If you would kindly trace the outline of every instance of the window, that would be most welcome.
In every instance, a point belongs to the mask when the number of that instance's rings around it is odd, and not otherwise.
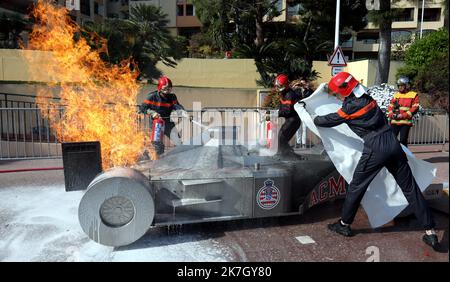
[[[441,8],[425,8],[424,13],[423,21],[426,22],[436,22],[440,21],[441,13]],[[419,21],[421,21],[422,13],[422,9],[419,9],[418,16]]]
[[[398,22],[413,21],[414,19],[414,8],[406,8],[404,9],[391,9],[394,11],[398,13],[394,19],[393,18],[393,22]]]
[[[287,11],[288,16],[294,16],[299,14],[300,4],[297,4],[293,6],[288,6]]]
[[[364,43],[369,44],[373,44],[378,43],[379,37],[379,33],[358,33],[357,36],[357,41],[361,41]]]
[[[430,29],[426,29],[422,30],[422,36],[425,37],[425,36],[430,34],[434,32],[436,32],[436,30]],[[420,38],[420,30],[419,30],[415,32],[415,34],[416,38]]]
[[[99,14],[99,4],[96,2],[94,2],[94,14],[97,15]]]
[[[391,34],[391,40],[393,44],[396,43],[405,43],[411,42],[412,36],[412,32],[410,31],[392,31]]]
[[[193,16],[195,15],[194,10],[194,6],[191,4],[186,4],[186,16]]]
[[[177,16],[184,16],[184,6],[182,4],[178,4],[177,7]]]
[[[275,3],[276,10],[277,9],[280,13],[283,9],[283,1],[279,0]]]
[[[80,0],[80,12],[85,15],[90,16],[90,1],[88,0]]]

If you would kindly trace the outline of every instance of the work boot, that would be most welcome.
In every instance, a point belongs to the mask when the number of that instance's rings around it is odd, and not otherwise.
[[[337,222],[332,224],[328,224],[328,229],[342,235],[346,237],[350,237],[353,236],[353,233],[350,227],[350,225],[344,225],[340,222],[342,221],[340,220]]]
[[[427,235],[429,234],[424,234],[423,238],[422,238],[424,243],[432,247],[434,249],[432,250],[438,251],[439,249],[439,244],[440,246],[437,235],[435,234]]]

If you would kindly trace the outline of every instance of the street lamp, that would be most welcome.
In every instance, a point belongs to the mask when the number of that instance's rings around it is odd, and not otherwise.
[[[337,0],[336,3],[336,17],[335,30],[335,34],[334,49],[336,49],[338,47],[339,43],[339,31],[340,13],[340,0]]]
[[[420,39],[422,38],[423,24],[424,13],[424,9],[425,5],[424,7],[425,0],[422,0],[422,12],[421,17],[420,32]]]

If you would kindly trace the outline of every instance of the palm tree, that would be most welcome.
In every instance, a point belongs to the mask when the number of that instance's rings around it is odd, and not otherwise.
[[[30,23],[30,21],[17,14],[12,14],[2,13],[0,16],[0,48],[13,48],[11,49],[19,48],[20,40],[20,32],[27,30],[27,27]]]
[[[376,10],[370,11],[369,16],[371,20],[374,24],[379,26],[379,42],[378,59],[375,83],[376,84],[386,83],[388,81],[390,64],[391,54],[391,47],[392,39],[391,41],[392,24],[393,20],[398,14],[402,12],[402,9],[391,9],[391,4],[391,0],[379,0],[380,4],[380,9]],[[398,0],[393,0],[392,2],[398,2]]]
[[[112,63],[118,63],[123,60],[131,57],[137,64],[141,73],[141,77],[151,78],[155,78],[162,74],[156,69],[156,64],[160,61],[169,66],[175,67],[176,60],[181,58],[181,51],[176,40],[171,36],[166,26],[168,23],[167,15],[158,7],[140,4],[130,9],[130,19],[109,19],[102,23],[89,23],[84,26],[87,31],[96,33],[108,41],[108,53],[103,55],[104,59]],[[89,40],[93,35],[85,36]]]
[[[130,29],[135,36],[136,43],[135,45],[137,58],[136,59],[150,62],[155,64],[160,60],[165,64],[169,66],[175,66],[176,62],[171,58],[179,59],[180,57],[175,51],[176,43],[166,27],[169,22],[166,14],[162,11],[160,7],[156,7],[151,5],[142,5],[142,4],[131,8],[130,15],[130,19],[125,22],[129,24]]]

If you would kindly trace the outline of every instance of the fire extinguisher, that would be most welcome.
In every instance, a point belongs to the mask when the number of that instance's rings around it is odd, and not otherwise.
[[[153,142],[161,142],[162,144],[163,140],[165,124],[164,120],[161,118],[155,118],[157,119],[153,119],[152,129],[151,140]]]
[[[267,148],[271,149],[270,148],[272,147],[272,128],[270,118],[270,116],[267,116],[266,119],[266,130]]]

